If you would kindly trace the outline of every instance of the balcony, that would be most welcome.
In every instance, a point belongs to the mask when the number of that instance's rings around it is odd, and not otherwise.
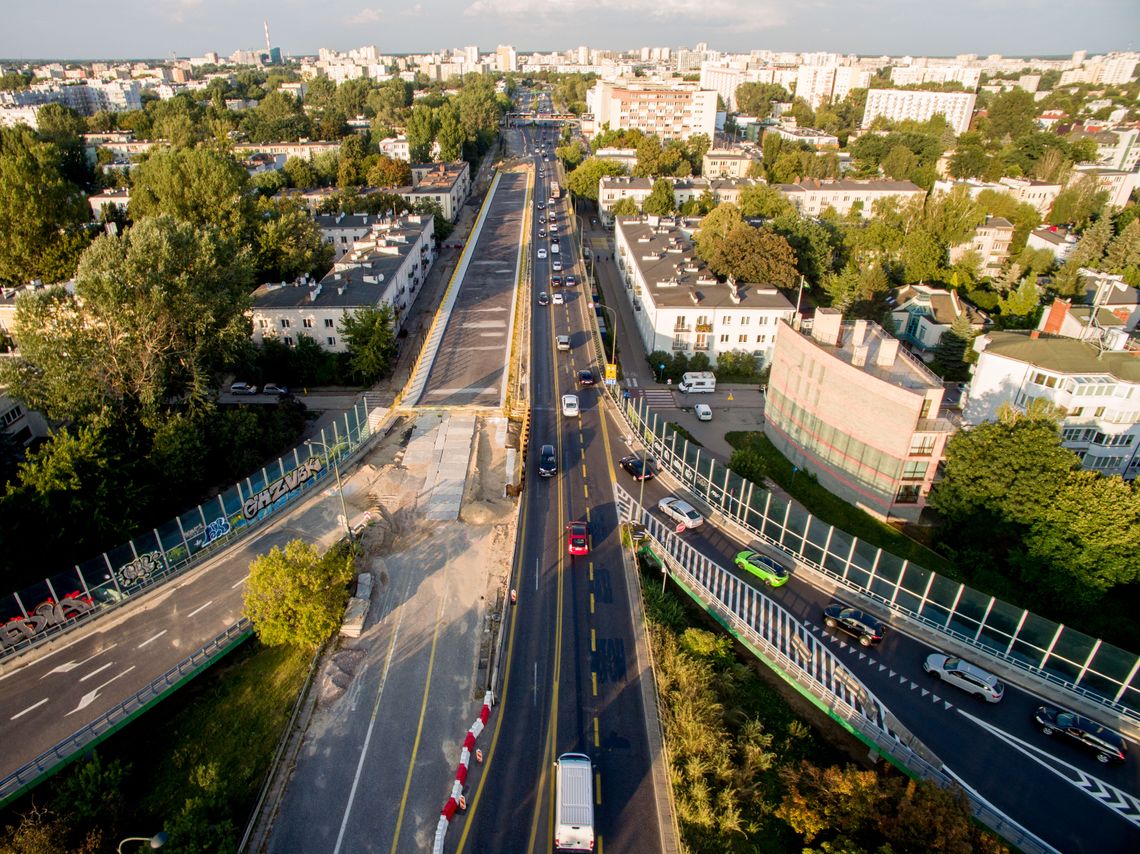
[[[699,333],[710,333],[713,331],[713,327],[711,323],[696,323],[695,326],[695,330]]]

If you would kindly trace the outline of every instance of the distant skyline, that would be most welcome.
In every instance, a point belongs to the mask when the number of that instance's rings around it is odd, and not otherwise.
[[[953,55],[967,53],[1024,56],[1068,55],[1079,49],[1092,54],[1140,48],[1140,1],[1132,0],[952,0],[807,0],[792,7],[778,0],[460,0],[413,0],[403,5],[372,0],[351,0],[331,6],[307,0],[100,0],[41,0],[4,4],[0,57],[8,59],[93,59],[186,57],[264,47],[263,20],[269,20],[273,45],[288,55],[315,54],[319,48],[347,49],[372,44],[386,54],[423,53],[475,44],[486,53],[505,43],[522,52],[566,50],[580,45],[621,51],[643,47],[691,47],[700,41],[719,51],[823,51],[869,55]]]

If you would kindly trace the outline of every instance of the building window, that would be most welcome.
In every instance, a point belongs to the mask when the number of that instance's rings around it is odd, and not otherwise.
[[[312,318],[303,318],[303,328],[313,328],[313,322]]]
[[[915,456],[930,456],[933,452],[936,437],[928,435],[915,435],[912,438],[909,454]]]
[[[722,325],[732,325],[732,316],[725,316],[722,320]]]
[[[766,343],[767,339],[767,335],[756,335],[756,343],[761,344]]]
[[[747,315],[741,317],[741,322],[740,320],[741,325],[749,325],[750,323],[751,317]]]
[[[292,336],[286,336],[282,339],[287,347],[292,347],[294,343]]]
[[[921,480],[925,479],[929,466],[928,462],[918,461],[908,461],[904,463],[901,479],[906,480]]]
[[[744,334],[738,335],[738,343],[742,344],[747,343],[748,335]]]
[[[269,323],[268,319],[264,318],[259,318],[259,327],[263,329],[268,328],[270,324]]]
[[[23,416],[22,405],[15,405],[0,415],[0,421],[3,427],[8,427]]]
[[[331,336],[326,338],[327,345],[331,347],[336,345],[336,338]]]
[[[916,485],[904,485],[899,488],[896,498],[895,503],[900,504],[912,504],[917,503],[920,495],[920,487]]]
[[[729,335],[727,334],[722,334],[720,337],[720,343],[728,343],[729,339]]]
[[[325,318],[324,322],[325,328],[334,328],[334,320],[331,318]]]
[[[290,328],[292,322],[288,319],[284,318],[280,320],[281,328],[286,329]]]

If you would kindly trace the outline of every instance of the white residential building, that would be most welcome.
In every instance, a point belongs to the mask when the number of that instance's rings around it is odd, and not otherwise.
[[[1140,184],[1140,172],[1081,165],[1075,168],[1070,178],[1070,183],[1080,179],[1085,176],[1092,176],[1104,191],[1108,193],[1107,205],[1119,208],[1126,205],[1133,192]]]
[[[839,138],[823,131],[781,124],[768,127],[764,131],[764,136],[773,135],[793,142],[806,144],[818,149],[839,149]]]
[[[890,291],[887,298],[896,330],[896,336],[906,348],[928,362],[932,360],[934,352],[944,335],[958,318],[965,315],[969,321],[972,329],[979,332],[989,323],[985,314],[962,300],[956,291],[950,291],[922,284],[897,287]]]
[[[795,307],[781,291],[765,283],[720,283],[696,255],[692,245],[692,228],[666,217],[619,218],[615,228],[616,257],[626,297],[630,300],[645,352],[661,351],[691,355],[703,352],[715,366],[719,354],[736,350],[753,354],[762,365],[770,360],[780,320],[791,320]]]
[[[1140,361],[1131,351],[1104,351],[1089,341],[1018,331],[1003,331],[984,334],[975,339],[974,349],[979,353],[970,384],[964,418],[970,425],[995,420],[1003,402],[1025,409],[1033,399],[1045,399],[1064,413],[1060,426],[1063,443],[1080,457],[1084,468],[1132,480],[1140,470]]]
[[[1064,262],[1078,242],[1076,237],[1068,233],[1065,229],[1055,226],[1046,226],[1032,231],[1028,236],[1026,246],[1031,249],[1045,249],[1051,252],[1058,263]]]
[[[843,217],[853,209],[859,209],[863,219],[872,218],[874,201],[888,197],[898,198],[903,205],[912,198],[925,196],[925,191],[910,181],[876,180],[863,181],[846,179],[832,180],[807,179],[793,184],[779,184],[775,186],[796,208],[801,215],[815,218],[830,207]]]
[[[711,140],[715,138],[717,105],[717,92],[688,86],[645,83],[599,81],[587,92],[587,109],[592,115],[595,132],[606,125],[615,130],[637,129],[665,140],[686,140],[695,135],[704,134]]]
[[[969,129],[976,97],[974,93],[963,93],[914,90],[869,89],[862,123],[862,127],[868,127],[879,115],[891,121],[913,120],[920,122],[928,121],[935,115],[943,115],[956,134],[961,134]]]
[[[957,82],[967,91],[976,92],[980,83],[981,68],[958,65],[935,66],[921,65],[892,67],[890,74],[891,82],[898,86],[928,83],[938,83]]]
[[[670,178],[664,179],[673,184],[674,206],[679,209],[682,205],[701,196],[706,192],[710,193],[716,205],[725,202],[738,204],[743,189],[764,182],[759,179],[739,178]],[[603,224],[608,227],[613,224],[612,208],[620,199],[631,198],[640,207],[651,193],[655,180],[647,177],[617,176],[606,176],[599,180],[599,216]]]
[[[423,199],[434,200],[440,204],[445,218],[450,221],[455,220],[470,192],[471,187],[470,168],[466,161],[461,160],[450,163],[411,164],[413,186],[399,189],[395,192],[412,205]]]
[[[356,242],[351,249],[318,284],[307,280],[292,284],[268,284],[260,286],[253,294],[253,341],[259,344],[268,338],[275,338],[294,347],[300,335],[307,335],[329,352],[345,352],[347,348],[338,328],[342,319],[362,308],[390,304],[395,314],[394,332],[400,330],[433,262],[434,217],[410,215],[375,223],[365,238]]]
[[[129,188],[106,190],[100,193],[89,196],[88,200],[93,216],[97,220],[103,220],[104,208],[108,206],[124,213],[128,210],[130,195]]]
[[[384,139],[377,142],[380,152],[391,158],[410,162],[410,148],[406,136]]]
[[[758,163],[760,159],[758,153],[734,149],[711,149],[704,154],[702,161],[702,176],[706,178],[743,178],[748,177],[748,173],[753,163]]]
[[[950,248],[949,255],[951,264],[959,262],[968,252],[976,252],[980,259],[980,275],[993,277],[998,275],[1009,257],[1014,231],[1014,225],[1005,218],[986,215],[985,222],[976,227],[973,237],[969,241]]]
[[[339,260],[352,249],[357,242],[366,238],[376,224],[385,222],[386,218],[380,216],[365,214],[338,214],[318,214],[313,218],[321,231],[323,240],[334,248],[334,262]]]

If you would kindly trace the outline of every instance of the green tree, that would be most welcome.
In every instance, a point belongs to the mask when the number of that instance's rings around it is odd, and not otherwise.
[[[1055,199],[1048,220],[1052,224],[1067,224],[1078,229],[1100,214],[1108,199],[1108,192],[1101,189],[1097,179],[1091,175],[1085,175],[1065,188]]]
[[[583,160],[581,164],[568,175],[566,181],[567,188],[577,197],[598,201],[598,185],[602,177],[622,175],[626,174],[624,167],[613,161],[595,157],[590,157]]]
[[[906,280],[913,283],[936,281],[940,280],[945,265],[946,255],[946,247],[941,241],[924,229],[917,229],[904,236],[900,256]]]
[[[983,131],[992,140],[999,142],[1008,139],[1015,139],[1033,132],[1036,128],[1036,119],[1039,109],[1033,94],[1018,87],[999,94],[990,103],[983,126]]]
[[[626,217],[639,215],[640,211],[636,201],[631,197],[624,197],[615,202],[611,210],[612,217]]]
[[[824,222],[801,218],[793,211],[789,213],[784,213],[771,220],[768,224],[774,232],[784,238],[791,247],[797,259],[797,270],[812,283],[819,282],[823,275],[833,271],[840,254],[841,236]]]
[[[371,187],[392,187],[396,188],[410,186],[412,182],[412,176],[410,164],[404,161],[392,158],[386,155],[379,155],[368,171],[368,182]]]
[[[136,222],[146,217],[166,215],[193,225],[214,227],[226,237],[241,240],[253,233],[255,224],[255,209],[252,197],[248,192],[248,174],[231,156],[206,148],[192,149],[170,149],[153,151],[134,173],[129,209],[131,217]]]
[[[763,119],[771,115],[773,102],[786,102],[790,100],[790,96],[783,86],[778,84],[758,83],[744,83],[737,87],[735,94],[736,105],[739,113]]]
[[[772,185],[764,183],[747,186],[741,191],[739,203],[742,214],[747,217],[759,217],[765,219],[773,219],[782,215],[797,216],[795,206],[781,193]]]
[[[0,283],[21,284],[35,278],[50,282],[64,281],[73,274],[77,260],[87,242],[84,225],[90,217],[90,211],[77,187],[63,177],[60,166],[60,153],[55,145],[38,141],[28,127],[0,128],[0,221],[5,225],[0,230]]]
[[[724,240],[712,244],[712,251],[708,257],[702,256],[712,271],[719,276],[732,277],[741,282],[790,286],[799,281],[795,254],[786,240],[767,227],[759,229],[742,222],[734,227]]]
[[[396,341],[394,327],[394,313],[389,303],[382,303],[376,307],[362,307],[355,312],[344,316],[339,325],[340,334],[345,340],[353,373],[364,385],[370,385],[389,373],[396,353]]]
[[[964,312],[956,316],[949,329],[943,333],[934,351],[931,367],[946,381],[960,381],[968,378],[968,369],[965,358],[975,336],[967,314]]]
[[[428,105],[420,103],[414,106],[407,121],[406,132],[409,145],[409,157],[412,162],[427,162],[431,156],[432,145],[435,139],[437,129],[434,111]]]
[[[1015,319],[1013,324],[1003,324],[1007,329],[1011,326],[1022,326],[1035,315],[1040,301],[1037,285],[1037,277],[1036,273],[1031,272],[1023,278],[1017,288],[1010,293],[999,298],[999,304],[1003,318]]]
[[[291,157],[286,160],[282,170],[288,179],[289,186],[304,190],[315,188],[318,184],[318,176],[310,161],[296,157]]]
[[[124,234],[101,236],[85,253],[78,268],[74,295],[57,288],[23,294],[17,302],[14,336],[21,347],[19,357],[0,366],[0,371],[19,398],[53,418],[81,418],[102,412],[139,413],[154,419],[167,398],[185,396],[191,404],[203,405],[212,400],[213,373],[248,340],[249,330],[245,315],[252,276],[248,249],[235,253],[212,234],[168,217],[142,220]]]
[[[293,540],[282,549],[276,546],[268,553],[257,558],[251,563],[244,599],[244,615],[249,618],[260,641],[267,646],[288,645],[306,649],[316,649],[336,631],[341,622],[348,597],[347,586],[354,576],[353,559],[342,549],[331,549],[322,556],[315,546],[300,540]]]
[[[1107,247],[1103,261],[1103,266],[1109,273],[1122,274],[1127,283],[1134,286],[1140,285],[1140,219],[1132,219],[1117,235]]]
[[[464,144],[467,140],[457,109],[450,104],[439,108],[436,112],[438,125],[437,140],[440,146],[440,160],[447,162],[454,161],[461,158]]]
[[[711,147],[711,142],[709,138],[706,134],[694,134],[685,142],[684,146],[687,160],[690,164],[692,174],[701,174],[704,156]]]
[[[658,215],[671,215],[675,209],[674,188],[672,182],[664,178],[659,178],[654,182],[651,193],[642,204],[642,211],[647,214]]]
[[[292,201],[279,202],[267,200],[259,204],[260,220],[257,235],[258,280],[271,282],[292,281],[305,272],[320,278],[332,265],[333,247],[325,242],[321,231],[315,220],[298,204]]]

